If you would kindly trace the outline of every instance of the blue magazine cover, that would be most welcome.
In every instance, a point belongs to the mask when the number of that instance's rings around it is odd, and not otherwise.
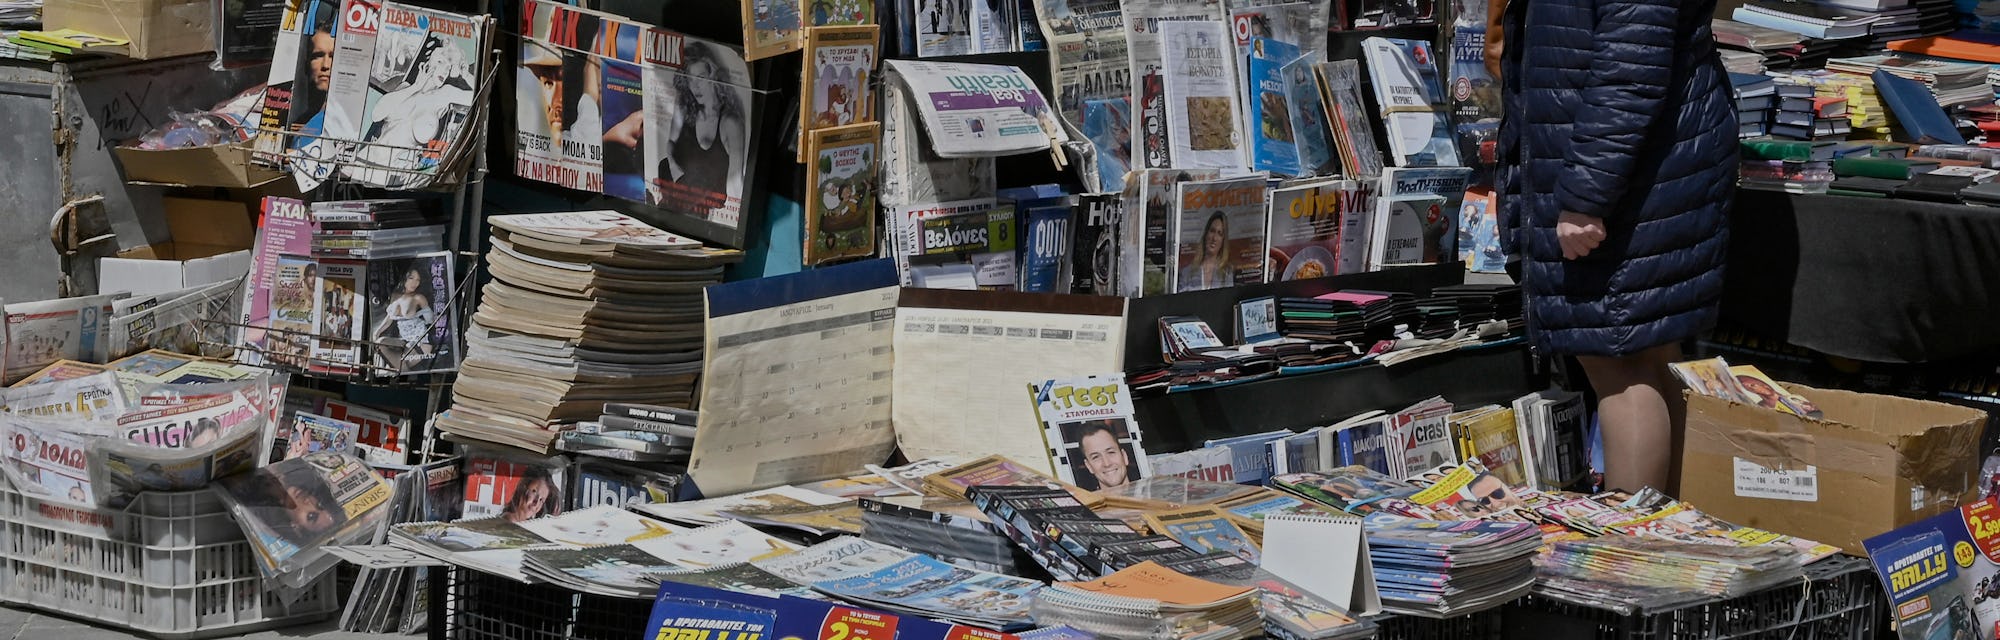
[[[1067,291],[1059,290],[1059,284],[1064,283],[1064,268],[1068,261],[1068,247],[1072,210],[1068,204],[1032,207],[1026,210],[1021,237],[1022,245],[1021,274],[1022,278],[1020,290],[1025,292],[1062,293]]]
[[[1448,88],[1451,120],[1459,151],[1465,165],[1477,169],[1476,183],[1488,184],[1492,183],[1493,155],[1489,150],[1496,141],[1501,114],[1500,89],[1485,65],[1487,3],[1483,0],[1458,0],[1458,10],[1455,14],[1450,48],[1451,56],[1446,72],[1450,80]]]
[[[1339,432],[1341,462],[1343,466],[1362,466],[1378,473],[1390,474],[1387,433],[1388,421],[1377,419],[1358,424]]]
[[[1310,175],[1331,175],[1340,171],[1339,160],[1333,149],[1330,130],[1326,119],[1323,99],[1313,66],[1322,59],[1317,54],[1298,58],[1280,68],[1291,100],[1291,111],[1296,151],[1301,174]]]
[[[1862,541],[1892,604],[1891,612],[1902,640],[1935,640],[1990,636],[2000,621],[2000,561],[2000,527],[1994,523],[2000,516],[2000,498],[1990,497]]]
[[[1129,96],[1113,99],[1085,100],[1083,133],[1097,151],[1096,158],[1099,180],[1096,191],[1106,193],[1115,193],[1124,191],[1125,177],[1129,169],[1128,158],[1132,157],[1130,127],[1131,121]]]
[[[704,619],[755,618],[743,622],[744,629],[760,621],[767,631],[760,640],[787,638],[832,638],[841,630],[866,630],[846,635],[850,638],[871,638],[889,640],[1017,640],[1013,634],[975,627],[791,596],[770,597],[673,582],[663,582],[655,601],[645,638],[680,639],[675,623],[689,617],[698,622]],[[750,637],[732,634],[726,640],[754,640]],[[725,640],[711,635],[703,640]],[[769,616],[769,620],[754,617],[759,615]]]
[[[1294,110],[1287,80],[1282,71],[1283,66],[1299,58],[1299,49],[1296,45],[1263,37],[1256,37],[1251,40],[1246,68],[1247,74],[1251,143],[1254,169],[1289,176],[1299,175],[1300,167],[1292,115]]]

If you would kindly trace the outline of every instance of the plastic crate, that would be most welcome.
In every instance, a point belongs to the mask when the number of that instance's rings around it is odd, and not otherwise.
[[[1871,640],[1886,627],[1885,599],[1868,560],[1838,555],[1806,567],[1806,581],[1786,584],[1743,596],[1662,611],[1625,614],[1532,596],[1505,609],[1505,638],[1525,640],[1569,639],[1624,640]]]
[[[144,494],[125,510],[86,510],[23,495],[0,482],[0,579],[0,600],[171,640],[213,637],[320,621],[339,611],[341,603],[332,580],[321,579],[289,603],[263,585],[251,547],[221,501],[210,491]]]
[[[1502,637],[1505,608],[1489,610],[1450,618],[1436,619],[1397,615],[1384,615],[1374,619],[1378,626],[1377,640],[1490,640]]]
[[[653,602],[649,599],[616,598],[586,594],[547,584],[530,585],[456,566],[445,568],[444,616],[435,616],[431,637],[453,640],[632,640],[644,637]]]

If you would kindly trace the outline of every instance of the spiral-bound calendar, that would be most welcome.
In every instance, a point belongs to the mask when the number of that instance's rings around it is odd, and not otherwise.
[[[1326,516],[1279,514],[1265,518],[1261,568],[1300,587],[1313,594],[1348,609],[1357,615],[1371,615],[1381,612],[1382,606],[1374,577],[1361,517],[1346,515],[1330,515]]]

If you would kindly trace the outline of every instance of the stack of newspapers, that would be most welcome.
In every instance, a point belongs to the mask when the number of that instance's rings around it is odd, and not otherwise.
[[[1385,611],[1436,619],[1457,616],[1499,606],[1527,594],[1535,584],[1534,555],[1542,543],[1539,528],[1532,524],[1483,521],[1445,522],[1413,519],[1378,513],[1365,520],[1370,557]]]
[[[491,217],[493,236],[487,263],[492,280],[482,289],[481,303],[466,331],[467,355],[455,388],[452,411],[437,418],[438,427],[453,440],[499,443],[545,453],[551,451],[559,433],[577,422],[596,419],[610,402],[686,407],[690,404],[703,352],[703,287],[722,281],[723,265],[741,259],[741,252],[704,248],[699,242],[663,231],[617,212],[593,211]]]

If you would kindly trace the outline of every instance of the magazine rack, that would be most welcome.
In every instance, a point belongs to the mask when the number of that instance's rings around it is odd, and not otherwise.
[[[302,162],[323,166],[329,173],[320,188],[336,192],[340,187],[386,189],[396,191],[421,191],[458,192],[470,188],[476,195],[484,174],[486,131],[491,110],[489,102],[497,71],[498,51],[489,49],[470,110],[457,138],[439,153],[435,171],[368,160],[375,157],[432,153],[432,149],[328,138],[320,134],[288,131],[270,132],[282,139],[284,151],[278,157],[286,165]],[[324,160],[306,160],[292,153],[299,145],[320,142],[340,150],[336,158]],[[372,180],[356,180],[354,174],[382,176]]]
[[[204,318],[202,347],[227,350],[233,354],[232,361],[247,352],[257,354],[257,366],[311,378],[388,388],[431,389],[448,386],[462,356],[463,340],[459,330],[449,331],[453,341],[452,361],[443,363],[434,370],[417,373],[407,373],[398,368],[379,363],[376,354],[400,352],[407,347],[399,341],[355,340],[313,332],[284,329],[217,318]],[[262,346],[239,344],[229,339],[209,340],[210,336],[234,336],[245,330],[265,331],[267,336],[282,336],[304,341],[329,341],[354,344],[365,355],[360,362],[347,362],[304,355],[278,353]],[[474,305],[480,269],[476,254],[462,253],[458,256],[469,264],[450,292],[443,312],[432,319],[429,329],[457,329],[456,319],[463,315],[462,310]]]

